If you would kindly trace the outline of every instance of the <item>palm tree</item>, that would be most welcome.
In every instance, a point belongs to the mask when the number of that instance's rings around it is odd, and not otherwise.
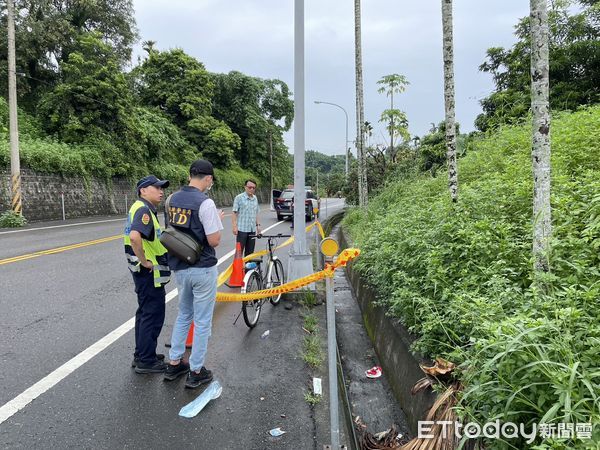
[[[550,196],[550,157],[551,153],[550,138],[549,79],[548,17],[546,0],[530,0],[531,52],[531,100],[533,117],[532,124],[532,158],[534,182],[533,217],[533,241],[534,273],[548,272],[549,268],[548,258],[552,231]]]
[[[360,207],[366,207],[368,202],[368,196],[366,166],[366,157],[364,149],[364,111],[363,88],[362,66],[361,43],[361,21],[360,0],[355,0],[355,59],[356,81],[356,104],[357,126],[357,138],[356,142],[358,162],[358,195]]]
[[[157,42],[152,40],[147,40],[142,42],[142,49],[145,51],[149,54],[150,54],[155,51],[156,51],[155,46]]]
[[[448,184],[452,201],[457,203],[458,195],[458,176],[456,150],[455,99],[453,57],[453,30],[452,7],[452,0],[442,0],[443,47],[444,75],[445,118],[446,151],[447,155],[448,175]]]

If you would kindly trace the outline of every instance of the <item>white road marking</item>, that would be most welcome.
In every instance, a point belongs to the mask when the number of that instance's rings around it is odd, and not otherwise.
[[[77,369],[97,355],[135,327],[135,316],[81,352],[45,377],[5,404],[0,409],[0,425],[4,422],[61,381]],[[178,296],[178,289],[174,289],[166,294],[166,304]],[[234,255],[235,249],[222,256],[218,261],[217,266],[222,264]],[[264,230],[266,232],[284,222],[280,221]]]
[[[113,222],[120,221],[124,221],[125,217],[120,218],[96,221],[75,223],[71,224],[67,224],[43,227],[24,229],[17,230],[5,231],[0,232],[0,234],[7,234],[24,232],[44,230],[57,228],[70,227],[84,225],[103,223]]]
[[[0,231],[0,235],[26,232],[35,231],[45,230],[59,228],[78,226],[88,225],[93,224],[114,222],[119,221],[125,221],[125,216],[117,219],[111,219],[96,221],[85,222],[81,222],[70,224],[57,225],[45,227],[30,228],[24,229],[5,231]],[[260,211],[266,211],[270,209],[269,207],[265,208],[261,208]],[[226,214],[225,217],[230,217],[232,214]]]

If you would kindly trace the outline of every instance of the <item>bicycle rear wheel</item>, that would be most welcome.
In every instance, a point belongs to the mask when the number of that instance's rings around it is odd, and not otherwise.
[[[258,321],[262,306],[263,300],[242,301],[242,312],[244,321],[249,328],[254,328]],[[255,269],[251,274],[246,285],[246,293],[257,291],[262,289],[262,281],[259,274]]]
[[[268,284],[267,288],[277,288],[285,283],[285,275],[283,265],[280,259],[275,259],[272,261],[272,265],[269,276]],[[281,297],[281,293],[269,298],[272,305],[277,305],[280,301]]]

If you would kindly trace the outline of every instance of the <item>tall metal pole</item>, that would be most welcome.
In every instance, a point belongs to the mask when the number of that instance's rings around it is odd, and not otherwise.
[[[346,112],[344,111],[346,115],[345,124],[345,138],[346,142],[345,149],[345,178],[347,179],[349,175],[349,156],[350,148],[348,145],[348,117]]]
[[[315,99],[314,104],[325,104],[337,107],[343,111],[345,115],[345,142],[344,146],[345,154],[345,175],[347,179],[349,170],[349,163],[348,130],[348,115],[346,110],[341,106],[337,104],[329,102],[321,101],[316,101]]]
[[[9,107],[9,128],[10,140],[11,162],[11,175],[12,209],[17,215],[22,215],[21,184],[19,146],[17,108],[16,75],[15,48],[14,4],[14,0],[7,0],[7,18],[8,40],[8,85]]]
[[[305,202],[306,198],[305,185],[305,110],[304,69],[304,0],[295,0],[294,29],[294,163],[294,212],[293,221],[295,238],[288,262],[288,279],[292,280],[312,274],[312,258],[307,246],[305,224]],[[316,289],[312,284],[309,289]]]
[[[336,450],[340,449],[339,413],[338,406],[337,362],[336,357],[337,342],[336,340],[335,317],[335,306],[334,301],[333,278],[327,277],[326,282],[327,326],[328,354],[328,368],[329,388],[331,448]],[[328,256],[325,261],[328,265],[333,263],[333,258]]]

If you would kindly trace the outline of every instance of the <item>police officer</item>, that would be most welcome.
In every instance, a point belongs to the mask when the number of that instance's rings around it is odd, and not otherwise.
[[[139,199],[131,206],[127,219],[124,236],[125,251],[129,268],[132,274],[138,301],[138,307],[135,317],[135,344],[134,359],[132,365],[137,373],[156,373],[165,371],[164,356],[156,354],[157,340],[163,326],[165,315],[165,285],[170,279],[166,250],[159,240],[161,231],[157,216],[157,208],[163,197],[163,189],[169,186],[169,180],[160,180],[153,174],[138,180],[137,189]]]
[[[193,266],[169,254],[169,265],[173,269],[178,286],[179,312],[173,328],[170,353],[170,362],[164,376],[165,380],[173,380],[187,372],[186,388],[195,388],[212,380],[213,374],[204,365],[211,328],[217,288],[217,261],[215,249],[219,244],[221,236],[223,212],[217,210],[214,201],[207,196],[214,180],[214,172],[212,164],[205,160],[197,160],[191,165],[189,185],[174,193],[168,201],[168,221],[172,226],[194,238],[203,247],[200,256]],[[185,340],[193,319],[195,327],[189,365],[182,360],[185,350]]]

